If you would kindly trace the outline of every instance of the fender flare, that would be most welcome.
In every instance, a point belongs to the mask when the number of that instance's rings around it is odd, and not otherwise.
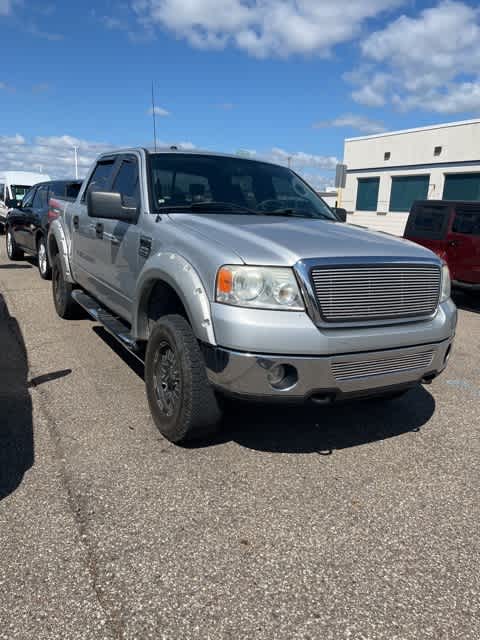
[[[53,221],[50,225],[47,240],[47,250],[50,264],[53,264],[53,258],[55,254],[53,250],[53,242],[55,242],[58,248],[58,252],[64,268],[64,275],[67,282],[74,284],[75,282],[71,270],[69,252],[69,246],[64,228],[59,219]]]
[[[162,281],[169,285],[178,295],[187,313],[191,325],[195,334],[199,340],[212,345],[216,345],[209,298],[205,287],[197,271],[183,256],[174,252],[161,252],[151,257],[145,265],[138,279],[132,314],[132,336],[136,339],[148,339],[148,322],[147,311],[149,295],[156,282]]]

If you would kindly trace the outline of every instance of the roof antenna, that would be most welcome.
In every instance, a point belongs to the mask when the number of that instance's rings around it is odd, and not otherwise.
[[[156,125],[156,109],[155,104],[154,87],[154,83],[152,79],[152,109],[153,127],[154,143],[154,147],[155,153],[157,150],[157,144]]]

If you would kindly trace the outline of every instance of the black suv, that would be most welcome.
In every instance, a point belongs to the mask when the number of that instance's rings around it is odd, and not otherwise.
[[[12,260],[18,260],[23,258],[25,253],[37,257],[37,263],[40,274],[43,279],[49,279],[51,275],[51,268],[49,262],[46,242],[50,222],[58,216],[58,210],[50,206],[50,198],[61,200],[72,201],[76,198],[82,184],[82,180],[60,180],[36,184],[26,194],[18,208],[12,209],[8,212],[5,223],[6,233],[6,245],[8,257]]]

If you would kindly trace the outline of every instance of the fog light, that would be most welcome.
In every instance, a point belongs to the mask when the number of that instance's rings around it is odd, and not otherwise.
[[[295,367],[286,363],[285,365],[274,365],[267,371],[267,380],[272,388],[278,391],[288,391],[294,388],[298,382],[298,373]]]
[[[267,375],[267,379],[270,385],[275,387],[280,385],[284,379],[286,375],[286,371],[284,365],[274,365],[269,371]]]

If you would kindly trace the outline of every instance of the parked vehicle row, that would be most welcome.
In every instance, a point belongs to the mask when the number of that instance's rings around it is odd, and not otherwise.
[[[145,384],[153,420],[163,435],[175,443],[209,434],[219,425],[223,396],[266,402],[310,402],[320,405],[366,396],[394,397],[420,383],[430,383],[446,366],[456,331],[457,312],[450,296],[450,270],[440,257],[420,245],[343,223],[303,179],[286,167],[236,156],[181,151],[155,152],[137,148],[102,155],[94,163],[76,198],[49,224],[48,255],[53,268],[52,287],[54,306],[60,318],[72,318],[80,305],[145,364]]]
[[[49,175],[22,171],[7,171],[0,180],[0,231],[3,226],[9,209],[17,207],[24,198],[26,194],[32,186],[40,182],[50,180]]]
[[[47,249],[47,236],[50,223],[59,215],[65,203],[74,201],[79,191],[82,181],[78,180],[60,180],[58,181],[42,182],[36,185],[29,190],[15,208],[10,209],[5,219],[6,246],[8,257],[13,260],[19,260],[26,254],[36,257],[40,275],[44,279],[49,279],[51,275],[51,269]]]
[[[480,292],[480,202],[428,200],[415,202],[410,213],[405,232],[404,237],[431,249],[447,263],[451,272],[454,286],[472,292]]]

